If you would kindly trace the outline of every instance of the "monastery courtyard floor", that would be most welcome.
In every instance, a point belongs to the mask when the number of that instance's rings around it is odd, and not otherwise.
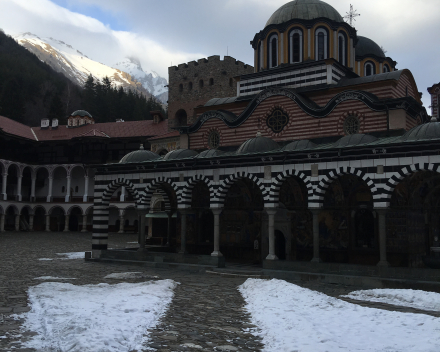
[[[262,342],[248,331],[259,328],[250,324],[250,317],[243,308],[245,302],[237,289],[247,278],[232,278],[185,271],[134,267],[119,265],[86,262],[82,259],[64,260],[38,260],[42,258],[56,258],[58,253],[78,252],[90,250],[91,235],[78,233],[0,233],[0,351],[36,351],[22,346],[22,342],[33,337],[37,333],[30,331],[23,331],[21,327],[23,320],[14,320],[11,315],[29,311],[27,289],[40,283],[35,278],[46,276],[77,279],[72,283],[78,285],[106,283],[115,284],[114,280],[104,278],[107,274],[142,271],[145,275],[134,279],[124,279],[123,282],[134,283],[149,280],[147,275],[158,276],[162,279],[171,279],[180,283],[175,290],[175,295],[169,308],[156,327],[149,332],[150,338],[147,351],[187,351],[191,350],[216,351],[260,351],[263,347]],[[295,284],[336,297],[361,288],[344,286],[323,284],[318,282],[294,282]],[[122,248],[137,240],[137,235],[116,235],[110,235],[109,243],[111,248]],[[404,312],[417,312],[416,309],[393,306],[384,304],[352,301],[357,304],[388,310],[398,310]],[[91,346],[90,351],[106,351],[100,346]]]

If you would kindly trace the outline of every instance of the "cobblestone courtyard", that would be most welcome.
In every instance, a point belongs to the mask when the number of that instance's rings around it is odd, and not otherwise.
[[[0,351],[34,351],[22,347],[23,339],[28,339],[35,333],[31,331],[21,332],[21,321],[12,319],[11,314],[29,311],[27,292],[29,287],[41,283],[34,278],[45,276],[76,278],[74,285],[109,283],[115,283],[115,280],[103,279],[106,275],[119,272],[139,271],[165,279],[172,279],[180,283],[176,289],[174,298],[169,310],[156,327],[150,333],[150,339],[147,350],[160,351],[260,351],[263,347],[262,343],[248,331],[257,328],[250,323],[250,317],[243,308],[244,301],[237,289],[247,278],[234,278],[166,269],[155,269],[86,262],[82,259],[61,260],[57,253],[78,252],[90,250],[91,235],[76,233],[4,233],[0,235]],[[351,286],[327,285],[317,282],[293,282],[297,284],[335,297],[360,288]],[[109,237],[109,248],[123,248],[137,241],[137,235],[115,234]],[[389,310],[398,310],[408,312],[418,312],[414,309],[399,307],[376,303],[353,302],[359,304]],[[148,280],[148,278],[125,279],[125,282],[138,282]],[[89,351],[98,351],[100,346],[91,346]],[[54,260],[38,260],[42,258],[51,258]],[[430,315],[440,316],[434,312]]]

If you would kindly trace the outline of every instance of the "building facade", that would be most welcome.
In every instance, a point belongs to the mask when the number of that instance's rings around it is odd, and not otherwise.
[[[205,103],[194,108],[193,119],[177,126],[182,148],[160,156],[152,151],[140,150],[132,153],[133,161],[94,166],[95,176],[92,256],[98,258],[107,250],[109,208],[112,195],[122,185],[132,196],[141,218],[140,248],[145,248],[146,238],[162,237],[169,250],[251,263],[274,262],[321,262],[422,268],[439,236],[438,202],[440,123],[428,117],[412,74],[408,69],[396,70],[396,62],[385,55],[379,45],[369,39],[357,36],[356,30],[345,22],[333,7],[318,0],[294,0],[278,9],[251,43],[255,53],[255,70],[235,77],[236,89],[233,95],[221,97],[215,94]],[[150,226],[146,235],[146,219],[160,215],[165,221],[161,232]]]

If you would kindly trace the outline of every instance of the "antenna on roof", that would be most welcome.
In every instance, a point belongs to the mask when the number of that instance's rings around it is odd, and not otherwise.
[[[346,19],[348,23],[349,21],[350,26],[353,26],[353,22],[355,22],[357,17],[362,16],[356,12],[358,11],[356,10],[354,10],[352,4],[350,4],[350,11],[346,13],[346,16],[344,16],[344,19]]]

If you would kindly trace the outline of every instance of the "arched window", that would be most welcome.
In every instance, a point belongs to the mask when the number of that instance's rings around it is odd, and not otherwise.
[[[374,63],[370,62],[366,62],[364,66],[364,72],[365,72],[364,76],[370,76],[375,74],[375,67]]]
[[[189,90],[192,90],[193,88],[193,83],[191,82],[189,82],[188,87]]]
[[[383,67],[383,73],[387,73],[391,71],[388,65],[389,64],[385,64]]]
[[[268,59],[269,64],[269,68],[274,68],[278,66],[278,36],[275,34],[269,38],[269,61]]]
[[[212,86],[214,85],[214,80],[215,79],[211,78],[209,80],[209,85]]]
[[[294,29],[290,32],[289,37],[289,49],[290,47],[289,54],[290,58],[289,62],[292,63],[297,63],[302,62],[303,54],[303,34],[301,30],[299,29]]]
[[[79,188],[77,185],[75,188],[75,193],[78,193],[79,192]]]
[[[232,87],[233,87],[233,80],[232,76],[229,80],[229,86]]]
[[[66,186],[62,186],[62,188],[61,192],[64,193],[65,193],[66,188],[64,187]]]
[[[179,87],[179,92],[183,92],[183,84],[180,84]]]
[[[338,60],[340,64],[346,66],[347,64],[347,40],[345,34],[344,35],[341,31],[338,35]]]
[[[187,114],[185,110],[183,109],[181,109],[177,111],[175,115],[175,120],[176,126],[186,126],[187,124]]]
[[[323,28],[320,28],[316,30],[315,35],[315,57],[316,61],[321,60],[327,59],[328,57],[328,34],[327,30]]]
[[[203,88],[204,86],[204,82],[205,81],[201,80],[199,82],[199,88]]]

